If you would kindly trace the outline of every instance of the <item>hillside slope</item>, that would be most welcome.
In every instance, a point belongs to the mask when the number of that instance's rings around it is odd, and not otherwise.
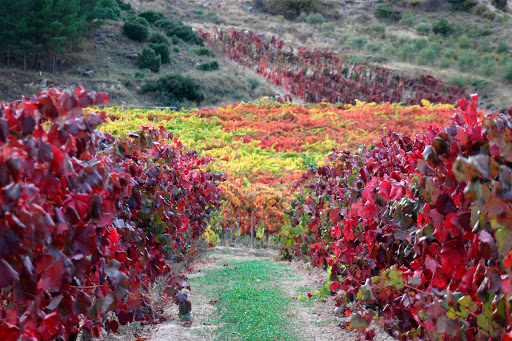
[[[0,63],[0,100],[8,102],[54,87],[72,90],[80,85],[89,90],[108,92],[111,99],[111,104],[137,107],[173,105],[160,95],[144,94],[141,90],[146,83],[156,80],[166,74],[180,74],[198,80],[206,99],[200,105],[204,107],[213,107],[225,103],[255,100],[263,96],[273,96],[279,89],[266,84],[264,79],[254,74],[245,72],[229,62],[219,58],[220,68],[216,71],[201,71],[196,68],[199,64],[216,60],[215,57],[200,56],[195,53],[200,46],[182,41],[170,46],[171,63],[162,65],[161,70],[157,73],[142,70],[137,67],[137,56],[148,42],[138,42],[131,40],[122,34],[123,21],[107,20],[105,24],[95,31],[88,34],[85,40],[73,51],[59,56],[57,74],[51,74],[45,71],[40,72],[31,67],[24,73],[22,58],[11,57],[11,68]]]
[[[512,90],[512,61],[509,43],[512,37],[508,13],[498,10],[488,1],[480,1],[480,8],[476,2],[466,11],[454,10],[449,2],[438,0],[404,1],[382,1],[399,14],[401,20],[376,19],[375,14],[377,7],[377,1],[321,0],[318,8],[321,18],[304,16],[295,20],[287,20],[282,16],[275,16],[256,10],[252,1],[220,0],[165,1],[161,0],[149,1],[129,0],[136,9],[157,9],[175,15],[194,27],[227,29],[250,30],[269,37],[276,35],[295,46],[339,51],[349,59],[358,61],[367,60],[402,72],[412,77],[428,74],[446,82],[453,82],[481,95],[481,107],[489,110],[510,106],[510,94]],[[447,36],[432,33],[432,27],[443,17],[452,26],[453,32]]]

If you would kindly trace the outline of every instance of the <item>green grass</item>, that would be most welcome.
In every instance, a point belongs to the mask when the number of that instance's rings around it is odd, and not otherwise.
[[[212,321],[220,326],[216,332],[216,338],[220,340],[230,339],[262,341],[269,340],[300,340],[293,322],[293,318],[285,315],[289,311],[292,304],[292,298],[279,290],[279,282],[297,278],[285,264],[278,264],[267,261],[259,260],[255,261],[234,262],[220,269],[204,270],[204,277],[197,277],[191,280],[196,290],[206,293],[211,297],[219,300],[214,304],[217,308],[217,318]]]

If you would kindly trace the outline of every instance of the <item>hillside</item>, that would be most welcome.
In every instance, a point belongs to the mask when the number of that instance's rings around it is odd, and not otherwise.
[[[57,73],[53,74],[43,68],[41,72],[35,70],[30,58],[27,72],[23,72],[23,58],[10,55],[10,69],[4,63],[0,63],[0,99],[4,101],[12,101],[31,94],[35,94],[53,87],[64,89],[73,89],[80,85],[90,90],[108,92],[111,99],[111,104],[140,107],[155,106],[175,106],[162,96],[149,93],[144,93],[140,90],[145,84],[157,80],[166,74],[178,74],[189,76],[198,81],[205,98],[201,105],[206,107],[238,101],[251,101],[263,96],[272,96],[280,90],[266,84],[259,76],[237,69],[235,65],[222,61],[218,71],[201,71],[197,69],[199,64],[214,61],[215,57],[201,56],[196,53],[201,46],[179,39],[169,47],[171,63],[162,65],[160,72],[143,71],[137,65],[137,56],[150,41],[138,42],[130,39],[123,34],[124,21],[107,20],[101,27],[88,33],[82,43],[70,51],[58,56],[57,65]],[[150,33],[159,32],[157,28],[151,26]],[[121,16],[126,16],[128,11],[123,11]]]
[[[382,1],[399,14],[400,20],[375,18],[378,1],[328,0],[320,1],[318,8],[321,17],[309,16],[287,21],[282,15],[271,15],[256,9],[252,1],[216,0],[164,1],[157,0],[148,2],[133,0],[132,5],[137,8],[156,9],[173,14],[195,27],[203,27],[208,31],[212,26],[222,29],[250,30],[267,37],[278,36],[298,48],[304,47],[338,51],[348,59],[356,61],[366,60],[398,71],[413,77],[428,74],[446,82],[453,82],[481,95],[481,107],[489,109],[507,107],[510,103],[510,93],[512,89],[512,62],[509,43],[512,37],[509,13],[497,9],[488,1],[484,1],[478,6],[476,1],[470,1],[473,5],[466,10],[456,10],[449,2],[438,0],[404,1]],[[444,17],[453,28],[453,32],[447,36],[432,33],[432,26]]]

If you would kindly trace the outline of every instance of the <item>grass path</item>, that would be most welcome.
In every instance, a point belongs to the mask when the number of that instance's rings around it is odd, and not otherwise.
[[[326,341],[331,340],[354,340],[353,334],[338,327],[340,320],[334,316],[334,305],[332,299],[319,297],[308,298],[307,293],[312,293],[323,285],[326,275],[325,271],[318,269],[308,269],[304,263],[277,262],[272,259],[278,254],[274,251],[227,248],[218,247],[208,253],[204,259],[196,265],[195,270],[189,277],[192,289],[190,296],[194,318],[192,326],[188,328],[182,327],[177,320],[169,321],[158,326],[151,336],[151,341],[175,340],[179,341],[198,340],[252,340],[256,341],[289,340],[293,341],[298,340]],[[170,307],[169,316],[173,315],[175,307]]]
[[[214,296],[216,311],[211,318],[211,323],[220,325],[216,330],[217,338],[223,340],[237,338],[245,340],[295,340],[299,339],[293,324],[293,314],[291,310],[292,298],[285,292],[281,288],[282,283],[287,280],[298,280],[286,264],[269,262],[268,260],[247,260],[231,262],[221,268],[208,269],[203,272],[203,276],[194,278],[190,283],[203,293],[201,294]]]

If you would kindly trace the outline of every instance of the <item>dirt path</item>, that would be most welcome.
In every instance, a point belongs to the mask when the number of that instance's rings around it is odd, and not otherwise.
[[[357,333],[339,327],[340,323],[344,322],[348,319],[335,316],[333,300],[329,297],[307,298],[307,294],[319,289],[323,286],[326,276],[325,270],[317,269],[310,269],[305,263],[295,262],[275,262],[277,252],[272,250],[258,250],[217,247],[206,255],[195,267],[194,271],[189,277],[192,284],[192,291],[189,296],[192,303],[194,321],[191,327],[183,327],[177,318],[172,318],[153,329],[149,336],[152,341],[175,340],[179,341],[200,340],[215,340],[220,337],[219,330],[222,326],[218,321],[219,314],[216,305],[211,303],[219,297],[202,284],[205,273],[219,269],[225,269],[230,270],[230,264],[237,264],[241,262],[262,261],[278,265],[292,275],[283,277],[276,275],[281,278],[269,282],[276,285],[275,290],[288,297],[290,304],[286,317],[293,327],[295,336],[290,339],[295,340],[310,340],[315,341],[326,340],[353,340],[357,338]],[[375,340],[386,340],[391,339],[381,331],[377,331]],[[247,338],[237,332],[228,340],[242,340]],[[167,312],[168,316],[177,316],[176,307],[169,307]],[[226,339],[224,334],[221,339]]]

